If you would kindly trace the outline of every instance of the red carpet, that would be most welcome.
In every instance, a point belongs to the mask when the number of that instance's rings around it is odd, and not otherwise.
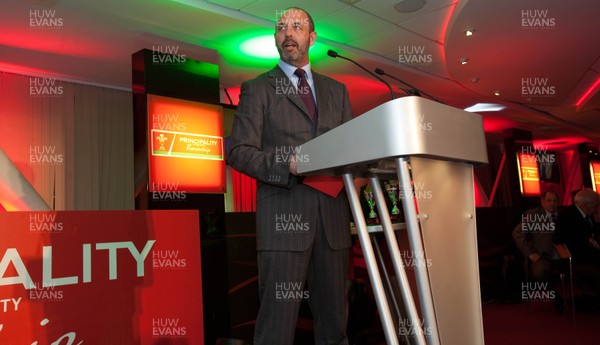
[[[600,314],[587,314],[579,313],[575,315],[575,326],[570,311],[565,315],[560,315],[555,312],[552,303],[531,302],[515,304],[489,304],[483,305],[484,336],[486,345],[555,345],[595,345],[600,344]]]

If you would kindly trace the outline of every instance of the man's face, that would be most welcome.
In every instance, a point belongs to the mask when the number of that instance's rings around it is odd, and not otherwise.
[[[276,26],[275,39],[277,49],[282,60],[289,64],[297,67],[301,67],[309,63],[308,54],[309,47],[314,44],[316,37],[316,31],[310,31],[309,20],[307,14],[303,11],[296,9],[290,9],[281,16],[278,21]]]
[[[594,191],[590,189],[585,189],[578,192],[577,193],[574,198],[574,203],[585,215],[590,216],[594,215],[600,203],[600,196]]]
[[[549,213],[554,213],[557,211],[558,207],[558,200],[557,196],[553,193],[546,193],[546,194],[541,200],[542,207]]]

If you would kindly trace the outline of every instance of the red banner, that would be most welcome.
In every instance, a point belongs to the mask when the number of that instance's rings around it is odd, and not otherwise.
[[[0,213],[0,344],[21,345],[60,345],[83,344],[105,345],[160,344],[203,344],[203,332],[199,227],[197,211],[66,211],[62,212],[16,212]]]

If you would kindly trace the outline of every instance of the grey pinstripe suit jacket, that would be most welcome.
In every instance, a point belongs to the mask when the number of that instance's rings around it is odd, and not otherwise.
[[[328,243],[334,249],[341,249],[350,247],[349,221],[350,215],[346,192],[340,193],[337,198],[333,198],[298,182],[298,178],[288,173],[290,155],[296,153],[298,146],[353,118],[346,86],[332,79],[313,72],[319,119],[316,130],[305,106],[284,72],[277,65],[274,69],[242,84],[239,106],[235,116],[227,160],[232,167],[256,179],[257,183],[257,250],[282,250],[301,251],[309,248],[314,238],[317,215],[321,213]],[[310,161],[310,157],[301,157],[305,161]]]

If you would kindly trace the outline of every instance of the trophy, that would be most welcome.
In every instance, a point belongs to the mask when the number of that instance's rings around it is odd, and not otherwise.
[[[387,181],[384,181],[384,186],[389,198],[392,203],[392,206],[391,215],[397,215],[400,213],[399,209],[397,205],[398,197],[397,198],[398,186],[398,181],[396,180],[391,180]]]
[[[368,219],[371,220],[375,220],[377,217],[376,211],[375,213],[374,209],[375,205],[375,201],[373,193],[369,185],[363,192],[369,208],[369,212]]]

